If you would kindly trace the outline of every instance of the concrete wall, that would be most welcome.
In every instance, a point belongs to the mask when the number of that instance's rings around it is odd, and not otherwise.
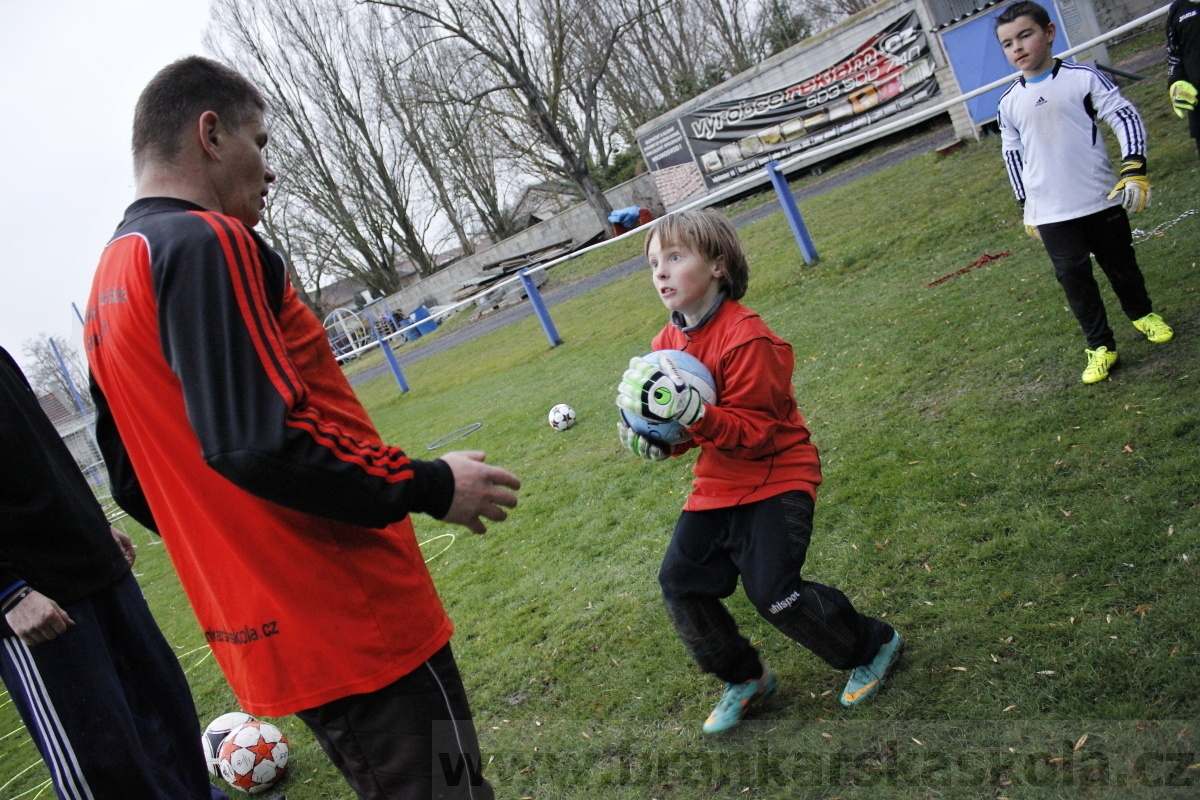
[[[1108,31],[1133,20],[1167,4],[1167,0],[1094,0],[1095,12],[1102,29]],[[1161,27],[1165,25],[1165,21],[1161,19],[1154,24]]]
[[[485,265],[533,251],[570,239],[577,244],[592,238],[602,231],[595,211],[583,202],[558,215],[543,221],[448,267],[388,297],[389,307],[407,314],[420,305],[442,305],[451,303],[454,294],[466,280],[495,272],[482,270]],[[642,174],[604,193],[614,209],[636,205],[651,209],[657,216],[664,212],[653,178],[648,174]]]

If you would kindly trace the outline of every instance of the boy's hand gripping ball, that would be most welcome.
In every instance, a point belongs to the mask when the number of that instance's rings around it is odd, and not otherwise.
[[[639,417],[655,422],[675,421],[686,427],[693,425],[702,418],[704,411],[704,399],[700,392],[685,379],[669,353],[664,350],[659,356],[657,364],[640,357],[632,358],[619,386],[616,402],[619,407]]]
[[[644,436],[637,433],[622,419],[618,421],[618,433],[621,443],[635,455],[656,462],[666,460],[670,455],[671,445],[665,445],[661,446],[652,442]]]
[[[628,393],[634,390],[634,386],[623,378],[617,399],[622,418],[618,431],[622,444],[637,455],[655,460],[665,459],[672,453],[674,446],[688,441],[692,438],[681,419],[653,420],[631,411],[627,404],[634,401]],[[699,396],[699,406],[716,403],[718,398],[714,378],[699,360],[682,351],[666,350],[653,352],[631,362],[631,370],[624,374],[628,378],[634,365],[641,363],[640,372],[656,369],[665,362],[668,370],[674,372],[677,380]]]

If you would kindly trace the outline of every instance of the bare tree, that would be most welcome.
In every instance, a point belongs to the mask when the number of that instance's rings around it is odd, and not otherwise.
[[[399,288],[396,265],[401,256],[413,264],[421,276],[435,269],[425,241],[436,210],[434,204],[417,201],[423,194],[410,148],[395,126],[383,119],[385,109],[378,96],[378,64],[371,61],[362,20],[354,20],[334,2],[313,3],[302,0],[216,0],[207,45],[256,81],[266,96],[272,111],[273,158],[282,174],[289,174],[288,192],[304,207],[291,210],[291,217],[304,225],[311,237],[320,222],[337,245],[327,259],[337,274],[353,276],[375,292],[386,296]]]
[[[303,302],[316,313],[320,314],[320,286],[328,261],[316,258],[306,235],[307,228],[302,219],[303,209],[295,208],[298,204],[296,200],[287,190],[287,183],[277,183],[275,192],[269,194],[262,220],[263,231],[269,243],[283,258],[288,269],[289,279]]]
[[[668,0],[648,13],[641,24],[630,29],[618,43],[614,68],[605,79],[604,94],[618,117],[617,125],[626,141],[633,142],[632,129],[664,113],[732,76],[809,36],[813,29],[807,0]]]
[[[760,19],[761,35],[768,49],[768,55],[774,55],[810,37],[814,29],[814,23],[796,0],[769,0]]]
[[[68,381],[68,375],[75,391],[87,409],[91,409],[92,403],[88,387],[88,371],[85,360],[66,337],[54,336],[54,345],[62,359],[61,366],[50,343],[50,337],[41,332],[38,337],[24,340],[22,344],[22,352],[27,360],[23,369],[32,387],[39,393],[55,395],[70,408],[75,408],[74,395]],[[63,366],[67,369],[64,375]]]
[[[366,3],[394,8],[400,23],[413,24],[462,43],[491,69],[492,83],[473,96],[458,98],[492,113],[518,114],[531,129],[544,153],[528,147],[525,154],[574,183],[607,231],[611,207],[592,176],[592,149],[596,142],[596,104],[600,102],[600,83],[609,70],[617,41],[648,12],[640,0],[618,0],[601,11],[585,0],[360,0]],[[494,100],[497,93],[516,104],[516,110]],[[521,142],[510,138],[510,145],[519,146]]]
[[[421,43],[416,43],[398,26],[386,26],[372,8],[370,28],[372,32],[370,58],[378,67],[374,72],[378,83],[377,90],[390,119],[394,122],[422,168],[429,187],[464,253],[474,253],[474,242],[466,228],[467,220],[454,193],[451,171],[452,157],[439,143],[440,135],[439,112],[447,111],[446,103],[439,102],[437,95],[438,84],[436,67],[421,50]]]
[[[453,39],[421,40],[416,29],[404,25],[411,51],[403,64],[396,62],[395,73],[407,73],[412,100],[419,108],[414,111],[423,121],[421,129],[448,183],[447,190],[457,204],[466,204],[462,217],[471,217],[492,242],[498,242],[516,232],[514,216],[506,198],[519,170],[522,148],[514,148],[509,144],[513,137],[506,134],[515,127],[505,114],[495,112],[479,103],[464,103],[457,98],[464,93],[472,96],[486,90],[490,76],[470,49]]]

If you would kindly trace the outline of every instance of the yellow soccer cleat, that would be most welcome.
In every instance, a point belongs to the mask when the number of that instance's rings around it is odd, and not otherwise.
[[[1096,383],[1108,377],[1110,369],[1117,363],[1118,356],[1116,352],[1109,351],[1107,347],[1102,346],[1094,350],[1085,350],[1089,360],[1087,366],[1082,374],[1082,382],[1086,384]]]
[[[1131,323],[1136,329],[1145,334],[1148,340],[1153,343],[1164,343],[1173,338],[1173,331],[1157,313],[1151,313]]]

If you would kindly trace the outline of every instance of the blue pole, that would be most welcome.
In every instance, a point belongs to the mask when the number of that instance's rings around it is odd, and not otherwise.
[[[375,321],[369,313],[367,315],[369,321],[394,377],[401,391],[406,393],[409,388],[396,358],[389,343],[384,340]]]
[[[806,227],[789,186],[786,181],[785,176],[778,171],[778,161],[772,161],[765,165],[767,172],[779,198],[783,210],[799,246],[806,264],[811,264],[818,259],[816,249]]]
[[[527,269],[523,268],[518,272],[524,288],[550,342],[551,347],[559,346],[563,342],[556,329],[545,304],[539,293],[533,280],[529,275]]]
[[[55,357],[64,378],[66,384],[79,411],[81,416],[84,420],[88,419],[87,409],[73,381],[56,344],[53,339],[48,337],[47,340]],[[92,426],[89,422],[89,428]]]

